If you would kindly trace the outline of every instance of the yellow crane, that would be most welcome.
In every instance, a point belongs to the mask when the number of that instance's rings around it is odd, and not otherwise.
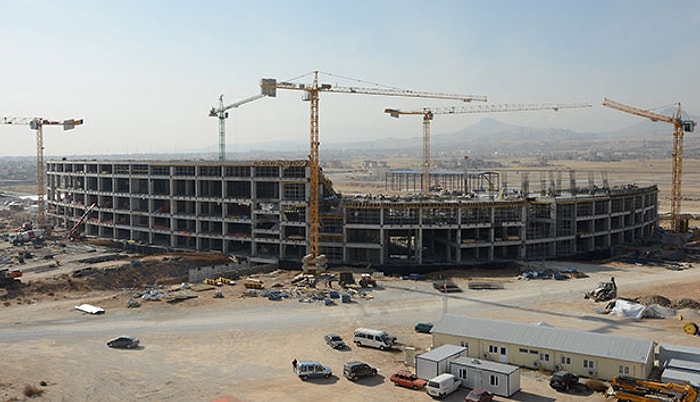
[[[3,117],[1,123],[8,125],[29,125],[30,129],[36,130],[37,160],[37,193],[38,215],[37,219],[40,227],[45,226],[45,213],[44,200],[45,194],[44,173],[45,175],[44,162],[43,131],[43,125],[62,125],[64,130],[69,130],[75,128],[75,126],[84,124],[82,119],[70,119],[62,121],[52,121],[37,117],[31,118],[21,117]]]
[[[319,154],[319,100],[321,92],[404,97],[415,97],[460,100],[465,102],[478,101],[486,102],[487,98],[483,96],[450,94],[387,88],[370,88],[334,86],[324,83],[319,85],[318,78],[318,71],[314,71],[312,84],[301,84],[290,82],[279,82],[275,79],[266,78],[261,80],[261,94],[270,97],[276,97],[276,89],[304,91],[306,95],[303,100],[310,100],[310,152],[309,156],[310,170],[310,190],[309,213],[310,224],[309,237],[310,253],[304,257],[305,264],[313,264],[313,261],[319,257],[319,205],[320,199],[319,194],[320,174],[319,167],[320,163]]]
[[[479,105],[460,107],[425,107],[421,110],[409,111],[403,111],[392,108],[385,109],[385,113],[389,114],[392,117],[398,118],[402,115],[423,115],[423,148],[422,193],[427,195],[430,191],[430,122],[436,114],[484,113],[527,111],[546,110],[548,109],[556,111],[561,109],[591,107],[591,104],[503,104],[499,105]]]
[[[681,201],[682,193],[681,189],[683,156],[683,141],[685,132],[693,132],[697,124],[696,121],[682,119],[682,113],[681,104],[678,102],[676,113],[674,117],[664,115],[630,106],[604,98],[603,105],[623,112],[647,118],[655,122],[659,121],[673,124],[674,128],[673,136],[672,165],[671,202],[671,209],[670,213],[671,221],[671,231],[678,232],[686,230],[681,223]]]

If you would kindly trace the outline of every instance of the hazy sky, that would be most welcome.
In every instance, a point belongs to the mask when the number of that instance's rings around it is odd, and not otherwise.
[[[305,75],[299,82],[311,82],[311,71],[319,70],[322,83],[370,87],[375,83],[403,89],[488,96],[489,103],[592,103],[592,108],[574,110],[437,116],[431,125],[433,134],[454,132],[486,117],[530,127],[558,127],[584,132],[607,131],[636,124],[642,119],[600,106],[604,97],[643,108],[662,108],[679,101],[690,114],[699,114],[700,4],[697,0],[456,1],[192,1],[0,0],[0,116],[44,117],[53,120],[84,118],[85,125],[69,132],[53,126],[44,128],[45,155],[49,156],[208,150],[218,152],[218,122],[207,114],[222,93],[227,104],[258,93],[260,78],[284,80]],[[406,138],[421,136],[421,116],[404,116],[396,121],[383,113],[385,106],[411,110],[427,106],[459,105],[454,101],[321,93],[320,106],[321,151],[324,143],[383,137]],[[272,141],[298,141],[300,150],[308,146],[310,104],[301,101],[302,92],[279,90],[277,98],[264,98],[232,110],[227,123],[228,152],[248,150],[251,144]],[[32,155],[36,152],[34,133],[27,127],[0,126],[3,156]],[[340,80],[341,76],[361,81]]]

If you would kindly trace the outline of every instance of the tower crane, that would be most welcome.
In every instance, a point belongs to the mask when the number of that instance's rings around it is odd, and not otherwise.
[[[674,128],[673,136],[672,165],[671,202],[671,209],[670,213],[671,221],[671,230],[675,232],[682,232],[681,215],[681,198],[682,194],[681,190],[683,155],[683,141],[685,132],[692,133],[697,125],[696,121],[682,119],[682,113],[681,104],[678,102],[676,113],[674,117],[664,115],[630,106],[604,98],[603,105],[623,112],[647,118],[655,122],[659,121],[673,124]]]
[[[436,114],[482,113],[529,111],[543,110],[550,109],[556,111],[563,109],[572,108],[591,107],[591,104],[502,104],[500,105],[479,105],[460,107],[436,107],[432,108],[426,107],[420,110],[410,111],[402,111],[397,109],[389,108],[385,109],[385,113],[389,114],[392,117],[398,118],[402,115],[423,115],[423,148],[422,193],[427,195],[430,191],[430,122]]]
[[[45,226],[45,217],[44,200],[45,192],[44,175],[45,171],[44,166],[43,125],[62,125],[64,130],[70,130],[83,123],[83,119],[71,119],[60,121],[53,121],[37,117],[31,118],[21,117],[3,117],[1,123],[9,125],[29,125],[30,129],[36,130],[37,160],[37,184],[38,222],[40,227]]]
[[[319,256],[319,229],[320,224],[319,211],[320,198],[319,193],[320,178],[319,141],[319,100],[321,92],[386,96],[431,98],[461,100],[465,102],[477,101],[486,102],[487,98],[482,96],[451,94],[406,90],[391,88],[370,88],[333,86],[329,84],[318,84],[318,71],[313,71],[314,78],[312,84],[297,84],[290,82],[279,82],[275,79],[262,79],[260,85],[262,94],[271,97],[276,97],[276,89],[305,91],[305,95],[302,99],[310,101],[310,152],[309,156],[310,172],[310,195],[309,208],[310,232],[309,236],[310,252],[303,260],[304,264],[311,267],[303,269],[307,272],[317,273],[325,268],[320,267],[324,259]]]
[[[209,113],[209,117],[218,117],[219,121],[219,160],[225,160],[226,156],[226,148],[225,119],[229,117],[228,110],[256,100],[265,96],[261,94],[255,95],[229,105],[224,106],[223,97],[223,93],[219,98],[219,103],[218,107],[212,107]]]

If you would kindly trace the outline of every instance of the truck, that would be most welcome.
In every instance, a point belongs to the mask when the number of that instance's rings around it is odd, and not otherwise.
[[[23,276],[23,272],[18,269],[13,269],[5,268],[0,270],[0,287],[5,288],[16,288],[20,286],[21,282],[20,278]]]
[[[607,396],[612,396],[621,401],[640,402],[656,402],[660,401],[679,402],[695,402],[697,398],[698,393],[692,385],[669,382],[670,383],[659,382],[651,380],[635,378],[627,376],[616,376],[612,381]]]
[[[377,283],[375,279],[369,274],[367,273],[362,273],[359,281],[359,285],[363,288],[374,287],[372,288],[377,287]]]
[[[8,235],[8,241],[14,245],[21,245],[27,242],[31,242],[35,244],[42,242],[44,238],[45,232],[43,229],[35,229],[15,233]]]

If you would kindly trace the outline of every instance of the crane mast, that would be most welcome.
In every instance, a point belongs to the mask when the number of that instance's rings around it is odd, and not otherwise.
[[[43,125],[62,125],[64,130],[71,130],[77,125],[83,125],[83,119],[70,119],[62,121],[52,121],[37,117],[33,118],[21,117],[3,117],[1,123],[8,125],[29,125],[30,129],[35,130],[36,134],[37,158],[37,202],[38,212],[37,219],[40,227],[45,226],[45,212],[44,201],[46,189],[45,190],[44,175],[45,171],[44,166]]]
[[[430,191],[430,122],[433,118],[435,114],[487,113],[543,110],[550,109],[556,111],[563,109],[572,108],[591,107],[591,104],[503,104],[499,105],[477,105],[461,107],[426,107],[420,110],[412,111],[403,111],[392,108],[386,108],[384,112],[397,119],[401,115],[423,115],[423,150],[422,173],[422,193],[427,195]]]
[[[384,96],[411,97],[423,97],[428,98],[461,100],[465,102],[478,101],[486,102],[487,98],[483,96],[451,94],[408,90],[384,88],[341,87],[318,83],[318,71],[314,71],[312,84],[297,84],[289,82],[279,82],[275,79],[262,79],[260,84],[262,96],[276,97],[276,89],[297,90],[303,91],[308,95],[305,100],[309,100],[311,105],[310,122],[310,151],[309,155],[310,179],[309,222],[309,255],[304,258],[305,261],[311,261],[319,256],[320,225],[319,208],[320,199],[319,192],[320,180],[319,131],[319,106],[320,92],[328,92]]]
[[[219,135],[219,151],[218,160],[226,160],[226,128],[225,119],[229,117],[228,110],[256,100],[265,96],[261,94],[255,95],[229,105],[225,106],[223,100],[223,93],[219,98],[219,107],[212,107],[209,113],[209,117],[218,117]]]
[[[683,149],[684,132],[693,132],[697,124],[695,121],[682,119],[682,111],[680,102],[677,106],[675,117],[667,116],[634,107],[604,98],[603,105],[623,112],[647,118],[655,122],[659,121],[673,124],[674,128],[673,136],[672,161],[671,203],[670,208],[671,226],[671,230],[675,232],[680,232],[684,230],[681,217],[682,181]]]

